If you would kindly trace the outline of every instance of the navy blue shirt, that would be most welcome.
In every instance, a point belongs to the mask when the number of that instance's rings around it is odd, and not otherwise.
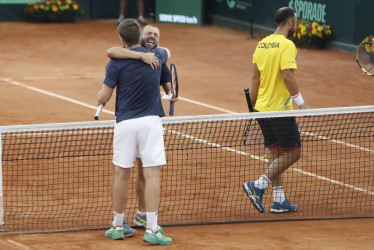
[[[161,75],[160,81],[160,85],[164,84],[165,83],[170,82],[170,72],[168,67],[165,62],[165,64],[162,64]]]
[[[103,83],[112,88],[117,87],[116,92],[116,107],[115,114],[117,123],[125,120],[155,115],[161,117],[165,115],[162,107],[160,93],[160,85],[161,65],[166,63],[167,57],[167,53],[165,50],[157,48],[148,48],[138,47],[130,50],[141,52],[152,52],[158,57],[160,64],[158,68],[154,70],[147,64],[140,60],[130,59],[110,59],[107,65],[106,71],[106,75]]]

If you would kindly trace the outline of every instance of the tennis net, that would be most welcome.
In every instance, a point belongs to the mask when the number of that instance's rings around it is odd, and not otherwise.
[[[288,111],[278,112],[163,118],[167,164],[161,168],[161,202],[159,212],[159,224],[166,225],[203,224],[260,221],[341,218],[374,217],[374,106]],[[1,234],[27,232],[49,232],[107,228],[112,218],[110,183],[112,171],[112,146],[114,121],[33,125],[1,126],[1,136],[0,221],[2,225]],[[265,213],[261,214],[256,211],[241,187],[243,183],[255,180],[263,174],[267,167],[268,159],[253,159],[246,154],[243,142],[243,135],[249,121],[255,118],[295,116],[301,132],[302,158],[284,172],[283,185],[287,199],[299,206],[299,212],[287,214],[273,214],[269,212],[272,201],[271,184],[265,194],[263,201]],[[130,225],[137,209],[137,200],[134,186],[136,171],[134,167],[129,189],[129,198],[125,213]],[[255,122],[250,129],[262,134]],[[249,143],[262,144],[254,135]]]

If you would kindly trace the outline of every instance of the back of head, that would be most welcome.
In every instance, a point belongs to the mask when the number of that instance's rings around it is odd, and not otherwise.
[[[294,17],[296,13],[292,8],[286,7],[282,7],[275,12],[274,17],[275,22],[277,26],[282,25],[284,25],[289,19]]]
[[[132,46],[138,44],[140,40],[140,35],[141,29],[139,23],[134,19],[124,19],[118,26],[118,31],[119,35],[123,38],[128,46]]]

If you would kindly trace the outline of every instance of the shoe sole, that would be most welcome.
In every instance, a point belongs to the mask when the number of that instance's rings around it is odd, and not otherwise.
[[[144,239],[143,240],[143,241],[154,245],[169,245],[173,242],[167,243],[155,243],[148,241]]]
[[[299,209],[293,210],[285,210],[271,209],[270,212],[274,214],[287,213],[291,213],[299,211],[297,210]]]
[[[133,236],[137,233],[135,232],[131,234],[124,234],[124,236],[125,238]]]
[[[124,237],[116,238],[112,238],[111,236],[107,236],[105,235],[106,238],[109,238],[115,240],[120,240],[124,239]]]
[[[261,213],[264,213],[263,209],[262,211],[261,209],[257,203],[255,198],[254,198],[252,193],[248,187],[247,184],[243,184],[242,186],[244,190],[250,199],[251,203],[253,204],[256,209],[257,210]]]

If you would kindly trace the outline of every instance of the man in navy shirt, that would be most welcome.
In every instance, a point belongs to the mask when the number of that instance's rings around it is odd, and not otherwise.
[[[145,197],[144,196],[145,181],[143,172],[142,163],[141,159],[137,158],[136,160],[138,168],[138,174],[136,178],[136,189],[138,200],[138,210],[134,218],[134,223],[139,226],[146,227],[147,222],[146,217]],[[159,64],[157,57],[154,53],[147,53],[130,50],[126,48],[117,47],[113,47],[108,49],[107,54],[109,58],[116,59],[124,59],[128,58],[141,60],[146,63],[150,65],[152,68],[156,68]],[[159,28],[152,24],[150,24],[143,27],[141,34],[141,46],[147,48],[156,48],[159,46],[160,32]],[[170,72],[165,62],[161,67],[161,73],[160,84],[163,88],[166,94],[169,94],[171,88],[170,79]],[[177,101],[177,98],[169,100],[173,102]],[[124,228],[128,227],[124,221]],[[131,234],[131,230],[130,229],[128,233]],[[126,230],[125,233],[126,236]]]
[[[135,157],[141,159],[145,183],[144,195],[146,204],[146,210],[147,228],[143,240],[153,244],[169,245],[173,240],[164,235],[164,231],[157,225],[157,218],[160,199],[160,166],[166,164],[163,136],[163,129],[160,117],[165,115],[162,107],[159,87],[161,68],[153,69],[143,62],[139,60],[128,59],[120,60],[111,59],[108,64],[103,86],[98,95],[97,99],[98,105],[108,103],[116,87],[116,108],[115,112],[116,122],[114,129],[113,150],[113,158],[114,170],[112,184],[112,198],[114,218],[111,228],[105,232],[105,236],[114,239],[124,239],[123,223],[125,206],[127,201],[128,183]],[[126,18],[118,27],[118,32],[125,48],[140,52],[150,52],[155,54],[161,64],[165,63],[167,59],[167,50],[156,48],[152,49],[140,47],[139,41],[140,37],[140,27],[136,20]]]
[[[109,58],[116,59],[138,59],[148,64],[153,68],[157,67],[159,64],[157,57],[152,53],[148,53],[132,51],[122,47],[113,47],[108,49],[107,54]],[[155,48],[159,47],[160,31],[157,26],[152,24],[147,24],[149,25],[144,26],[141,33],[141,46],[147,48]],[[171,89],[170,78],[170,72],[168,66],[166,64],[162,64],[162,69],[161,73],[160,84],[163,88],[166,94],[170,94],[169,93]],[[178,98],[169,100],[172,102],[176,102]],[[168,49],[168,55],[170,58],[170,53]]]

